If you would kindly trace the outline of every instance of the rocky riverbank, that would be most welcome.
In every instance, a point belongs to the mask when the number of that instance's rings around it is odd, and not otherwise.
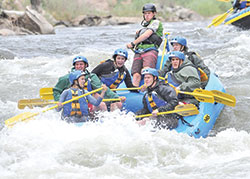
[[[110,15],[105,17],[94,15],[81,15],[74,19],[67,21],[59,21],[55,19],[50,15],[48,21],[44,16],[44,11],[38,12],[37,10],[33,9],[28,5],[24,11],[18,11],[0,10],[0,35],[6,36],[7,35],[19,35],[42,34],[51,34],[55,33],[54,28],[58,26],[70,27],[83,26],[95,26],[100,25],[98,26],[113,25],[122,25],[134,23],[139,23],[142,19],[142,17],[115,17]],[[159,17],[162,22],[171,21],[187,21],[202,20],[203,17],[191,10],[178,6],[174,6],[172,7],[159,7],[159,11],[168,14],[166,19]]]

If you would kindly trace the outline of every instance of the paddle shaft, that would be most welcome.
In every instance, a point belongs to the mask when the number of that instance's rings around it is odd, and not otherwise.
[[[180,115],[185,116],[195,115],[199,113],[199,112],[196,106],[192,104],[187,104],[185,105],[179,105],[175,107],[175,110],[162,112],[158,112],[157,115],[162,115],[167,114],[176,113]],[[150,114],[146,114],[140,115],[135,116],[135,118],[141,118],[148,117],[152,116],[151,112]]]
[[[209,29],[211,26],[218,26],[219,25],[226,19],[227,15],[233,11],[233,8],[230,8],[227,12],[213,19],[212,23],[209,25],[208,26]]]
[[[163,62],[166,49],[166,48],[168,41],[168,35],[171,34],[167,32],[163,35],[165,35],[165,39],[162,53],[161,61],[160,65],[160,69],[161,71],[162,67]]]
[[[34,113],[29,113],[28,116],[27,116],[20,114],[16,117],[12,117],[12,118],[6,120],[5,123],[8,127],[12,126],[16,123],[20,121],[24,121],[40,114],[41,113],[43,113],[50,110],[54,109],[58,107],[58,105],[55,105],[40,112]],[[62,105],[64,105],[71,102],[75,100],[77,100],[81,98],[91,94],[99,91],[103,89],[104,88],[100,88],[95,90],[94,90],[90,92],[86,93],[82,95],[67,101],[63,102]],[[20,116],[22,117],[19,117]]]

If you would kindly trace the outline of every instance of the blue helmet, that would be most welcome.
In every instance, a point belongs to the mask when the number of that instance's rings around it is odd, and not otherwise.
[[[73,60],[73,66],[74,66],[76,62],[82,61],[85,62],[87,68],[89,66],[88,61],[84,56],[76,56]]]
[[[174,38],[173,38],[170,43],[171,43],[172,46],[174,44],[172,43],[177,43],[183,46],[187,47],[187,42],[185,38],[178,36]]]
[[[185,56],[184,53],[183,53],[179,51],[172,51],[171,53],[170,51],[169,57],[168,57],[170,61],[173,57],[174,57],[178,58],[184,61],[185,60]]]
[[[146,68],[148,69],[144,69],[142,72],[142,75],[149,74],[150,74],[158,78],[159,75],[157,70],[153,68]]]
[[[70,84],[73,85],[74,84],[74,80],[76,80],[82,76],[84,75],[85,77],[86,73],[84,72],[79,71],[81,70],[77,70],[75,71],[70,73],[69,78]]]
[[[125,57],[127,60],[128,56],[128,53],[126,49],[118,48],[120,49],[115,50],[115,51],[113,55],[114,61],[117,55]]]

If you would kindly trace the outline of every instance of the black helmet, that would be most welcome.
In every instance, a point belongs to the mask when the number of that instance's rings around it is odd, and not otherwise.
[[[143,6],[142,13],[146,12],[150,12],[148,11],[153,12],[157,12],[156,9],[155,5],[151,3],[147,4],[146,4]]]

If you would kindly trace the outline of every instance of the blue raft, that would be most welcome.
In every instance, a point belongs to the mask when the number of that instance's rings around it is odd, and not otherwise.
[[[230,24],[234,25],[243,29],[250,29],[250,7],[246,8],[242,10],[236,12],[229,16],[225,19],[224,24]]]
[[[203,138],[207,137],[210,131],[213,127],[224,106],[223,104],[217,103],[208,103],[200,102],[199,107],[199,114],[197,115],[190,116],[184,117],[184,120],[188,122],[191,126],[179,120],[179,124],[177,128],[175,130],[180,133],[187,133],[187,134],[196,138],[205,137]],[[139,110],[143,107],[142,101],[143,95],[143,93],[138,93],[127,91],[120,91],[116,92],[121,96],[125,96],[126,97],[126,101],[124,105],[125,109],[128,111],[135,112]],[[205,89],[208,90],[216,90],[220,91],[225,92],[225,90],[217,75],[216,74],[211,72],[209,81]],[[163,63],[161,63],[161,56],[158,56],[157,70],[158,69],[159,69],[161,65],[163,67],[167,58],[165,55],[164,58]],[[125,84],[123,83],[118,87],[121,88],[126,88]]]

